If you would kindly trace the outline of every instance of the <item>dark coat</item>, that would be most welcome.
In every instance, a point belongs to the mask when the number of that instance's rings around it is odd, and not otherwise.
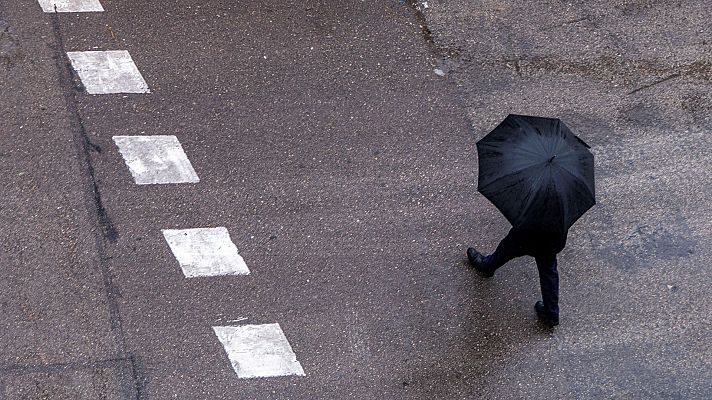
[[[523,254],[529,255],[535,257],[545,255],[555,255],[562,251],[566,244],[567,240],[568,231],[560,232],[550,232],[534,231],[517,228],[512,228],[505,239],[518,246]]]

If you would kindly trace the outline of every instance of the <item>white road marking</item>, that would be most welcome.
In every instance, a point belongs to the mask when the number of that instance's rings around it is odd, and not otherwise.
[[[169,229],[162,230],[164,236],[180,265],[186,278],[198,277],[232,275],[246,275],[250,272],[242,257],[238,253],[238,249],[231,240],[228,230],[222,226],[215,228],[205,228],[183,229],[179,230]]]
[[[113,139],[116,144],[137,184],[197,183],[199,179],[178,140],[175,136],[114,136]]]
[[[116,51],[89,51],[67,52],[73,68],[78,74],[88,93],[93,94],[134,93],[150,93],[149,88],[132,59],[128,51],[120,50]]]
[[[38,0],[40,5],[45,13],[51,13],[55,12],[55,5],[56,7],[56,12],[103,12],[104,10],[102,6],[98,0]]]
[[[272,377],[279,376],[295,375],[304,376],[305,374],[279,324],[232,326],[221,326],[213,327],[215,333],[223,345],[234,370],[240,378]]]

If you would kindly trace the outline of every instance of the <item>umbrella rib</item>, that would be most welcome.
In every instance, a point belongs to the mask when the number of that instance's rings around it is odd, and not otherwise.
[[[568,202],[569,192],[561,190],[563,191],[557,191],[558,195],[556,197],[559,203],[560,208],[564,224],[568,224],[569,209]],[[557,183],[554,178],[553,184],[556,189]],[[566,197],[566,199],[563,198]]]
[[[589,194],[593,195],[593,193],[590,188],[587,181],[584,177],[577,173],[575,173],[566,168],[561,167],[563,166],[557,165],[558,168],[578,180],[582,182],[589,192]]]
[[[536,164],[532,164],[524,166],[516,170],[507,173],[503,175],[490,180],[491,181],[484,185],[478,190],[485,190],[491,185],[503,179],[522,173],[525,169],[530,168],[535,165],[540,163],[537,162]]]
[[[542,152],[542,154],[547,154],[549,153],[545,145],[544,144],[543,140],[536,141]],[[540,137],[544,138],[545,136],[542,132],[538,127],[534,127],[534,128],[539,135]]]
[[[510,143],[501,143],[497,144],[489,143],[484,143],[484,145],[496,151],[497,150],[504,144],[506,144],[510,146],[512,146],[513,147],[507,150],[509,152],[520,151],[523,153],[529,155],[538,156],[541,154],[531,150],[523,146],[519,145],[514,146]]]
[[[535,188],[538,187],[539,184],[542,180],[545,173],[544,169],[542,171],[536,179],[530,186],[532,189],[532,191],[530,191],[530,195],[527,199],[527,201],[523,208],[521,214],[520,212],[520,216],[525,215],[530,211],[528,210],[532,207],[535,197],[536,197],[536,193],[534,193]]]
[[[541,156],[541,153],[537,153],[536,151],[529,150],[529,149],[523,146],[517,146],[510,150],[512,153],[516,151],[523,153],[527,155],[537,156]]]

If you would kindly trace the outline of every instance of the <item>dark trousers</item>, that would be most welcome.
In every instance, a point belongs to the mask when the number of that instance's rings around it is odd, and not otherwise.
[[[533,236],[525,235],[511,229],[509,234],[500,242],[495,252],[484,259],[485,267],[494,271],[512,259],[526,255],[534,257],[537,265],[544,308],[546,313],[553,318],[559,319],[559,281],[556,256],[565,243],[565,235],[562,244],[560,238],[553,240],[547,240],[546,236],[537,235]]]

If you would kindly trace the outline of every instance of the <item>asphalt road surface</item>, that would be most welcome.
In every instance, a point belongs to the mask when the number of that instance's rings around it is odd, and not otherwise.
[[[44,13],[36,0],[0,2],[0,244],[0,399],[270,399],[705,398],[712,396],[709,274],[711,169],[709,145],[710,39],[703,2],[606,8],[602,4],[548,7],[575,22],[547,25],[551,14],[492,2],[415,5],[394,1],[302,2],[166,1],[102,0],[104,12]],[[509,112],[561,117],[595,149],[600,203],[573,228],[568,248],[560,256],[562,283],[562,324],[551,332],[537,323],[532,305],[540,296],[533,260],[517,259],[488,281],[473,273],[464,256],[469,244],[491,251],[509,225],[476,190],[476,141]],[[278,324],[304,373],[246,379],[234,367],[214,328]],[[162,230],[225,227],[251,273],[188,277]],[[175,135],[199,182],[138,185],[115,137]],[[92,94],[67,52],[128,50],[150,93]],[[630,18],[638,28],[653,20],[644,46],[618,30]],[[555,30],[528,32],[525,47],[514,32],[526,32],[525,16]],[[581,55],[561,50],[588,46],[590,63],[569,61]]]

